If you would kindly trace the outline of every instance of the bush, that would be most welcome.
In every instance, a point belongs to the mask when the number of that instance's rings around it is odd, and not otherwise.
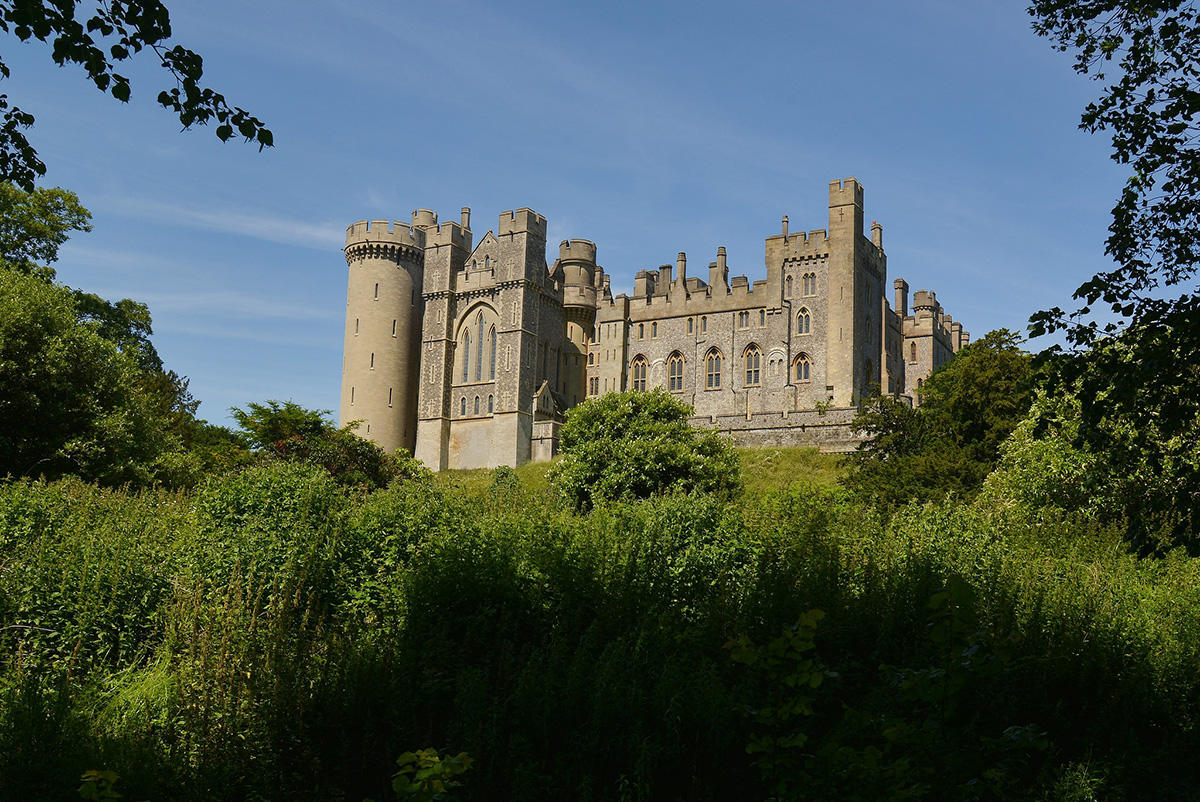
[[[591,510],[599,501],[639,499],[674,492],[709,493],[728,498],[741,488],[739,459],[731,445],[713,432],[702,432],[689,424],[691,408],[661,389],[647,392],[610,393],[584,402],[569,412],[559,440],[563,457],[553,470],[551,479],[565,503],[579,510]]]

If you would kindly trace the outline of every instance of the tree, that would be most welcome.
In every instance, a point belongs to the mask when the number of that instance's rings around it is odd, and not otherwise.
[[[411,479],[428,476],[430,472],[405,452],[388,454],[376,444],[355,434],[359,421],[354,421],[341,428],[336,427],[327,417],[329,410],[309,410],[291,401],[268,400],[265,404],[249,403],[246,410],[232,407],[231,413],[249,442],[263,459],[307,464],[323,468],[341,485],[374,488],[384,487],[396,479]]]
[[[81,205],[75,193],[60,188],[24,190],[7,181],[0,181],[0,261],[14,269],[29,273],[35,272],[49,279],[54,278],[54,272],[50,265],[57,260],[59,247],[67,241],[72,231],[90,231],[90,212]]]
[[[142,390],[142,372],[138,362],[100,335],[95,324],[79,321],[71,291],[42,279],[8,269],[0,269],[0,475],[56,477],[71,474],[112,484],[130,482],[143,484],[153,480],[153,461],[175,446],[155,412],[155,398]]]
[[[703,432],[690,425],[691,408],[660,388],[650,392],[628,391],[588,399],[570,411],[560,434],[561,461],[552,468],[551,479],[563,500],[576,509],[589,510],[602,501],[636,499],[672,492],[696,492],[729,495],[740,489],[739,460],[731,445],[712,431]]]
[[[1101,95],[1083,111],[1081,128],[1111,133],[1114,159],[1132,170],[1114,210],[1105,249],[1117,265],[1084,282],[1074,294],[1081,307],[1069,314],[1058,308],[1037,313],[1031,320],[1033,335],[1063,330],[1077,357],[1060,360],[1061,349],[1051,348],[1042,359],[1054,365],[1047,373],[1049,392],[1076,394],[1080,403],[1079,443],[1095,450],[1108,448],[1114,432],[1129,432],[1137,463],[1150,477],[1171,476],[1177,487],[1163,512],[1200,502],[1200,471],[1175,457],[1175,442],[1194,449],[1200,403],[1195,387],[1200,375],[1200,286],[1196,283],[1200,256],[1200,40],[1200,14],[1191,0],[1038,0],[1030,6],[1036,32],[1051,39],[1056,49],[1076,53],[1075,70],[1102,83]],[[1117,321],[1102,326],[1090,316],[1096,304],[1102,304]],[[1195,540],[1195,526],[1176,521],[1176,537]]]
[[[224,142],[238,135],[249,141],[257,141],[261,149],[273,145],[273,135],[262,122],[240,107],[230,107],[224,96],[202,85],[203,67],[201,56],[181,46],[168,44],[172,34],[168,9],[158,0],[98,0],[92,10],[79,15],[80,0],[0,0],[0,30],[14,35],[23,42],[33,39],[52,44],[52,58],[57,65],[79,64],[95,87],[124,103],[131,97],[130,80],[116,71],[119,64],[147,48],[153,51],[176,85],[159,93],[157,102],[177,115],[184,129],[217,121],[216,135]],[[34,117],[9,103],[6,95],[0,94],[0,178],[30,191],[47,169],[22,131],[33,125]],[[10,77],[10,69],[0,60],[0,77]]]
[[[850,458],[850,471],[843,482],[863,497],[889,507],[915,500],[934,500],[949,494],[968,497],[976,492],[999,461],[1001,444],[1026,416],[1031,402],[1032,369],[1030,356],[1021,349],[1019,336],[1002,328],[961,349],[951,361],[934,372],[922,387],[920,404],[916,409],[884,397],[875,400],[855,421],[855,430],[871,435]]]

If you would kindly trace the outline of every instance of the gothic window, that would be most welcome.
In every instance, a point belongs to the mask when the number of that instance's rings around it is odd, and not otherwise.
[[[492,341],[492,365],[488,371],[488,376],[493,382],[496,381],[496,327],[493,325],[491,333],[487,335],[490,336]]]
[[[700,333],[706,333],[707,329],[707,316],[701,316],[700,321]]]
[[[706,379],[706,389],[719,389],[721,385],[722,357],[718,350],[713,349],[708,352],[705,359]]]
[[[595,354],[596,353],[589,351],[588,358],[588,365],[592,367],[595,363]]]
[[[489,271],[491,268],[491,261],[490,256],[485,256],[485,260],[484,269]]]
[[[761,383],[761,352],[757,346],[752,345],[746,349],[744,354],[745,376],[745,386],[759,386]]]
[[[817,278],[815,273],[805,273],[802,277],[802,296],[813,296],[817,294]]]
[[[797,315],[797,334],[811,334],[811,316],[807,308],[801,308]]]
[[[793,289],[793,279],[790,275],[786,277],[786,282],[785,297],[790,298],[792,297]]]
[[[482,311],[478,313],[476,320],[477,326],[477,343],[476,366],[476,372],[475,379],[477,382],[482,381],[483,375],[484,331],[484,317]]]
[[[466,416],[467,412],[467,400],[465,396],[461,399],[460,410],[460,416]]]
[[[652,326],[652,335],[651,333],[652,338],[658,338],[658,323],[653,321]]]
[[[469,372],[470,350],[471,341],[469,331],[463,333],[462,354],[462,370],[461,379],[464,384],[469,380]]]
[[[737,313],[737,323],[739,328],[748,328],[750,324],[750,313],[746,310],[741,312]]]
[[[667,363],[668,371],[668,390],[671,392],[682,392],[684,388],[684,361],[682,355],[676,352],[669,357]]]
[[[599,394],[599,377],[593,377],[589,379],[589,395],[595,396]]]
[[[645,391],[647,388],[648,363],[645,357],[639,356],[633,360],[631,369],[632,377],[632,386],[635,391]]]
[[[910,344],[910,354],[909,361],[913,363],[917,362],[917,344],[914,342]]]
[[[687,332],[689,335],[694,333],[694,318],[687,318]]]
[[[481,407],[480,406],[480,397],[476,396],[474,399],[474,414],[479,416]]]
[[[759,310],[759,327],[765,327],[766,323],[766,314],[765,310]]]
[[[489,394],[488,399],[488,413],[490,414],[494,413],[494,396]]]
[[[795,361],[794,373],[795,381],[800,382],[807,382],[811,381],[811,362],[809,357],[805,354],[800,354]]]

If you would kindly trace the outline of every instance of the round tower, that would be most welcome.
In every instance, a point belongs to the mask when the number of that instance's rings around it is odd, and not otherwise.
[[[362,421],[356,432],[389,452],[403,448],[412,454],[416,439],[417,398],[423,305],[422,295],[425,230],[405,223],[382,221],[360,221],[347,228],[345,255],[349,270],[340,422],[343,426],[352,421]]]
[[[561,272],[563,284],[563,298],[566,333],[564,344],[564,369],[563,396],[569,405],[575,405],[587,396],[587,357],[592,339],[597,308],[596,266],[596,245],[580,238],[561,241],[559,252],[558,267]]]

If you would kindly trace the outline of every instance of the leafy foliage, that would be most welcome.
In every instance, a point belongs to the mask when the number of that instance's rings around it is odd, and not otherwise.
[[[1132,171],[1115,206],[1105,249],[1117,265],[1098,273],[1075,290],[1081,308],[1070,314],[1058,308],[1037,313],[1031,320],[1033,335],[1062,330],[1080,358],[1058,361],[1050,375],[1052,393],[1069,393],[1080,398],[1081,436],[1096,450],[1115,444],[1123,469],[1138,465],[1148,476],[1169,475],[1177,488],[1157,501],[1137,502],[1131,513],[1132,539],[1145,541],[1151,528],[1166,525],[1176,542],[1194,542],[1196,529],[1182,510],[1196,503],[1200,472],[1183,452],[1195,442],[1200,400],[1194,390],[1200,358],[1200,286],[1196,283],[1200,254],[1200,101],[1200,13],[1189,0],[1039,0],[1030,6],[1035,30],[1052,41],[1056,49],[1076,54],[1075,71],[1092,76],[1102,87],[1100,98],[1086,107],[1080,126],[1090,131],[1112,133],[1112,158]],[[1117,322],[1102,325],[1090,316],[1095,306],[1105,307]]]
[[[90,231],[90,212],[81,205],[75,193],[60,188],[23,190],[9,181],[0,181],[0,261],[9,267],[27,273],[37,273],[49,279],[54,276],[51,264],[57,260],[59,247],[67,241],[72,231]]]
[[[687,422],[692,409],[660,388],[649,392],[629,391],[590,398],[570,411],[560,437],[562,460],[554,467],[551,480],[567,504],[586,511],[601,501],[645,498],[671,492],[697,492],[730,495],[740,488],[738,456],[731,446],[713,432],[702,433]]]
[[[0,4],[0,29],[24,42],[35,39],[52,45],[52,59],[57,65],[78,64],[97,88],[124,103],[132,97],[129,79],[117,72],[120,63],[147,49],[152,50],[176,85],[159,93],[158,103],[176,114],[183,128],[217,122],[216,134],[223,142],[239,135],[249,142],[256,141],[261,149],[273,145],[273,135],[262,122],[240,107],[230,106],[223,95],[202,85],[203,65],[201,56],[181,46],[168,44],[172,34],[168,9],[158,0],[111,0],[97,3],[93,9],[80,14],[80,0],[7,0]],[[31,192],[37,179],[47,170],[23,132],[35,122],[33,116],[8,103],[6,95],[0,95],[0,111],[4,113],[0,134],[0,180],[9,181]],[[11,70],[0,60],[0,76],[8,79]]]
[[[1020,349],[1020,339],[1009,330],[998,330],[967,346],[926,381],[917,408],[881,397],[856,418],[855,429],[871,436],[849,460],[850,472],[843,482],[865,498],[889,507],[915,500],[936,500],[948,494],[968,497],[977,491],[999,460],[1001,445],[1029,411],[1032,395],[1032,372],[1030,356]]]

